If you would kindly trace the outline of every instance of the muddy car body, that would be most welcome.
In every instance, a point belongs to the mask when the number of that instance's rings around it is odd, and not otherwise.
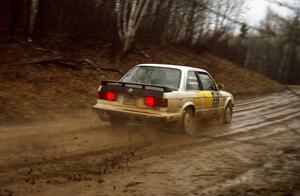
[[[130,120],[136,122],[169,123],[177,124],[186,132],[190,132],[193,130],[196,118],[205,118],[220,117],[224,123],[230,123],[234,104],[233,96],[229,92],[222,91],[223,85],[217,85],[208,72],[202,69],[191,67],[175,65],[149,64],[142,64],[136,66],[118,81],[102,81],[97,94],[98,97],[96,105],[93,106],[94,110],[98,112],[101,119],[105,121],[109,121],[112,125],[123,124]]]

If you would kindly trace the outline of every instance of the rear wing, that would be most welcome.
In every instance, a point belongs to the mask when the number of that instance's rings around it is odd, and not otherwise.
[[[107,81],[101,81],[101,91],[114,91],[118,93],[131,94],[131,95],[142,96],[151,96],[159,98],[163,98],[163,93],[166,92],[171,92],[175,90],[168,87],[167,87],[156,85],[151,85],[135,83],[126,82],[114,81],[109,81],[105,80]]]
[[[136,88],[140,88],[148,90],[156,90],[166,92],[172,92],[176,89],[171,89],[173,88],[157,85],[146,84],[134,83],[126,82],[114,81],[104,80],[106,81],[101,81],[101,85],[104,86],[110,85],[126,87]]]

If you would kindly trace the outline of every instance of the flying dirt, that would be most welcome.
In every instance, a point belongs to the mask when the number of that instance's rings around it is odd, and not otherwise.
[[[291,86],[288,90],[278,93],[237,100],[231,124],[224,125],[216,121],[208,122],[198,122],[194,133],[187,135],[169,131],[161,131],[151,125],[145,126],[130,124],[125,127],[113,128],[107,123],[100,121],[95,113],[91,111],[83,111],[80,118],[63,118],[53,122],[29,124],[22,126],[0,126],[0,150],[1,154],[0,163],[0,195],[172,195],[295,195],[300,194],[300,87]]]

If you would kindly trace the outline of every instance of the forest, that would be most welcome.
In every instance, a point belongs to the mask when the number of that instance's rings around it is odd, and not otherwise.
[[[163,0],[40,0],[0,0],[0,43],[9,43],[24,42],[28,44],[37,43],[42,45],[46,43],[56,49],[62,49],[73,48],[79,45],[96,45],[107,48],[113,58],[117,54],[124,56],[134,51],[138,51],[147,58],[148,54],[142,50],[146,45],[154,45],[163,48],[168,46],[177,47],[187,47],[198,53],[209,52],[234,62],[243,67],[262,74],[283,84],[300,84],[300,3],[296,1],[287,3],[277,0],[261,0],[289,9],[291,14],[287,17],[283,17],[272,9],[268,9],[266,16],[256,27],[246,23],[247,0],[191,0],[187,1]]]

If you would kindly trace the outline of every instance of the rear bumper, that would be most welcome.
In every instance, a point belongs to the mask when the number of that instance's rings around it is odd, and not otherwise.
[[[170,122],[180,120],[180,114],[174,113],[171,114],[167,113],[154,113],[138,111],[133,110],[129,108],[120,107],[114,106],[108,106],[100,104],[97,104],[93,106],[93,110],[98,113],[101,119],[105,121],[109,121],[114,120],[114,118],[123,120],[132,121],[140,123],[145,122],[150,122],[159,123]]]

